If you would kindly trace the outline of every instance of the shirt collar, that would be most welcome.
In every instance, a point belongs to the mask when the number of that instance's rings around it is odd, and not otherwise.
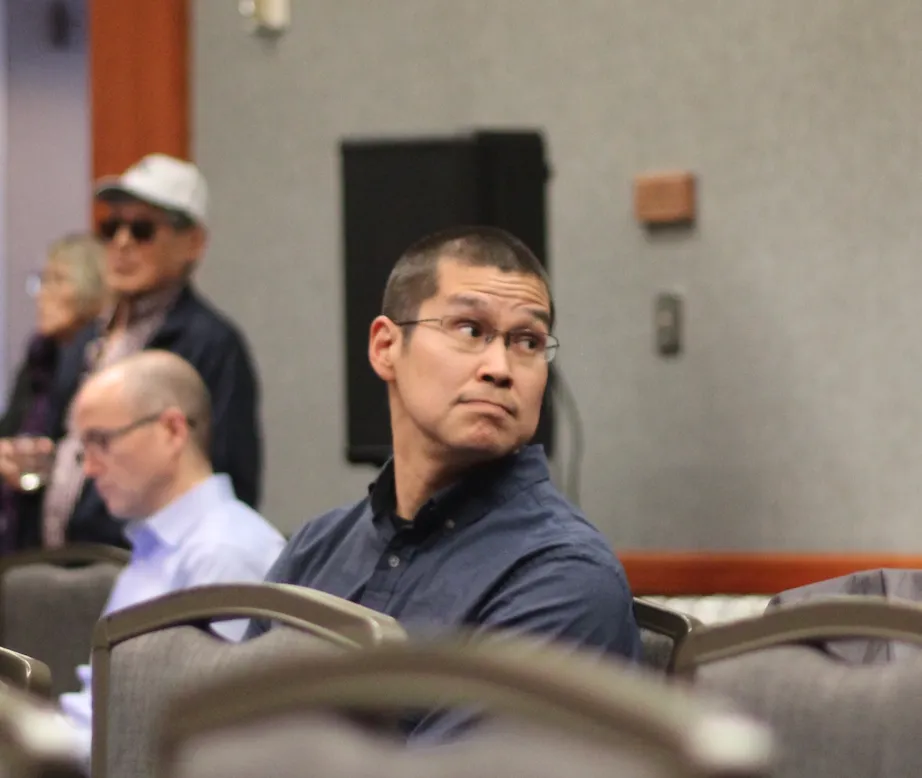
[[[531,485],[550,478],[548,463],[542,445],[529,445],[505,457],[478,465],[472,468],[453,484],[440,490],[423,505],[411,524],[415,528],[425,531],[441,525],[443,521],[450,518],[458,526],[474,522],[491,510]],[[396,512],[396,501],[393,458],[381,470],[376,480],[369,485],[369,500],[375,524],[388,520]]]
[[[103,333],[107,331],[113,326],[116,314],[120,306],[126,306],[128,310],[128,326],[152,317],[165,314],[175,303],[182,291],[186,281],[173,284],[147,292],[129,299],[120,300],[107,306],[100,315],[100,321]]]
[[[222,474],[211,476],[163,508],[146,519],[130,523],[125,531],[132,543],[151,541],[158,545],[176,547],[195,528],[195,524],[218,503],[234,499],[233,487],[229,476]]]

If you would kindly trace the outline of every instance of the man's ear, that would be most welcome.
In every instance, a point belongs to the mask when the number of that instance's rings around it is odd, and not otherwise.
[[[401,344],[401,335],[400,328],[390,319],[383,315],[375,318],[370,327],[368,355],[371,367],[379,377],[386,382],[394,380],[394,357]]]
[[[173,439],[180,447],[184,446],[191,434],[189,423],[184,413],[179,408],[171,407],[163,410],[163,419]]]
[[[208,239],[208,234],[206,229],[200,225],[194,225],[184,236],[186,242],[185,247],[185,253],[194,263],[198,263],[204,254],[207,247]]]

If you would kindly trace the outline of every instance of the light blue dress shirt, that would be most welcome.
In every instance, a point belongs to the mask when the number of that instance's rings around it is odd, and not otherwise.
[[[130,523],[125,529],[132,546],[131,559],[116,580],[103,614],[108,614],[169,593],[197,586],[224,583],[261,582],[285,545],[284,537],[259,514],[235,497],[230,478],[225,475],[213,475],[146,520]],[[78,729],[87,759],[90,751],[92,724],[91,671],[90,665],[82,665],[76,670],[82,685],[81,691],[62,695],[60,700],[62,711]],[[244,619],[214,624],[214,630],[229,640],[240,641],[249,621]]]

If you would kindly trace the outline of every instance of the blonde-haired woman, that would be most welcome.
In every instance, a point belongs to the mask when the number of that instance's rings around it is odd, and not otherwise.
[[[4,475],[10,463],[16,456],[17,439],[43,435],[46,429],[50,390],[61,348],[100,312],[105,296],[103,276],[103,248],[94,236],[83,234],[72,234],[57,240],[49,247],[37,294],[37,327],[17,376],[3,416],[0,420],[0,475]],[[41,531],[38,519],[39,505],[36,495],[23,494],[15,482],[11,479],[0,482],[0,553],[27,547],[40,546]],[[50,452],[51,441],[45,441]]]

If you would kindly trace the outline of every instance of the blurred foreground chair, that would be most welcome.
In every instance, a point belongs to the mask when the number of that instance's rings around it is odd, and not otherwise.
[[[116,577],[129,558],[128,551],[110,546],[87,544],[77,544],[56,549],[24,551],[0,557],[0,645],[41,661],[47,665],[51,673],[51,692],[54,696],[80,688],[75,672],[77,666],[86,663],[95,624],[102,612]]]
[[[0,683],[31,694],[37,697],[47,698],[51,697],[51,673],[46,664],[33,658],[5,648],[0,648]]]
[[[232,671],[255,671],[284,657],[360,649],[386,642],[405,640],[405,633],[393,618],[324,593],[301,587],[278,584],[239,584],[195,588],[173,593],[112,614],[98,621],[93,641],[93,730],[92,771],[94,778],[142,778],[153,774],[153,738],[164,707],[176,694]],[[258,618],[274,621],[280,625],[255,639],[239,643],[225,641],[208,630],[209,623],[240,618]]]
[[[163,721],[159,778],[294,778],[305,774],[304,765],[310,764],[310,778],[353,778],[367,774],[382,778],[560,778],[644,778],[769,775],[771,749],[769,732],[748,719],[630,667],[517,638],[497,640],[381,646],[362,653],[288,658],[253,673],[217,681],[175,699]],[[407,748],[400,742],[335,714],[352,713],[399,715],[404,710],[470,706],[497,717],[452,743]]]
[[[888,602],[878,597],[851,596],[821,600],[772,609],[759,617],[693,631],[677,653],[676,674],[693,680],[701,691],[724,694],[754,716],[770,725],[776,734],[779,753],[777,778],[871,778],[922,775],[922,742],[916,725],[922,715],[922,654],[885,665],[854,665],[844,661],[834,647],[842,642],[904,641],[922,645],[922,607],[907,603]]]
[[[79,745],[70,725],[53,705],[19,691],[3,688],[0,692],[0,774],[13,778],[84,778],[85,770],[80,761]]]

